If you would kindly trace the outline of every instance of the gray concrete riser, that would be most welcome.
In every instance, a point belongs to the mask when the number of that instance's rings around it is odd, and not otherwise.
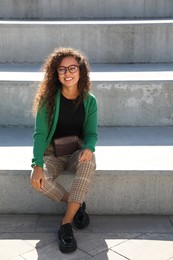
[[[144,172],[136,171],[132,172],[126,171],[113,171],[109,173],[109,171],[103,171],[99,172],[97,171],[87,197],[87,209],[90,214],[173,214],[172,188],[173,176],[169,171],[162,171],[158,172],[152,171]],[[59,214],[63,213],[65,209],[63,203],[56,203],[39,194],[30,186],[29,179],[30,171],[11,171],[9,172],[0,170],[0,189],[1,193],[0,210],[1,213],[54,213]],[[67,174],[59,177],[59,181],[68,188],[70,186],[72,179],[72,174]]]
[[[0,47],[4,50],[0,54],[0,60],[2,63],[9,62],[42,62],[53,49],[60,46],[69,46],[80,49],[85,52],[91,62],[102,63],[132,63],[169,62],[173,62],[173,23],[168,22],[147,24],[143,23],[135,24],[126,23],[112,24],[85,24],[53,24],[22,24],[0,24]],[[91,48],[91,46],[97,46],[97,48]]]
[[[33,1],[29,0],[27,2],[23,1],[17,6],[16,1],[12,0],[1,0],[0,18],[11,19],[11,18],[16,19],[68,19],[80,19],[84,18],[88,19],[97,18],[116,18],[157,17],[173,17],[173,2],[170,0],[165,1],[159,0],[154,0],[140,1],[132,0],[128,2],[128,6],[126,0],[111,0],[107,1],[103,0],[96,1],[90,0],[80,1],[82,0],[71,0],[73,1],[65,0],[37,0]]]
[[[96,95],[98,102],[99,125],[102,126],[173,126],[173,116],[172,114],[173,108],[172,99],[173,101],[172,81],[168,82],[161,81],[159,82],[93,82],[92,92]],[[0,82],[1,93],[0,110],[0,121],[1,125],[15,125],[32,126],[34,123],[34,119],[32,113],[32,104],[37,87],[37,83],[31,82]]]

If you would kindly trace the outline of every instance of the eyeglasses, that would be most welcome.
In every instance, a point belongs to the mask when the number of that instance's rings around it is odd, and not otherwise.
[[[79,67],[78,65],[71,65],[67,67],[62,66],[58,67],[57,72],[61,75],[65,74],[67,71],[67,70],[71,73],[76,73]]]

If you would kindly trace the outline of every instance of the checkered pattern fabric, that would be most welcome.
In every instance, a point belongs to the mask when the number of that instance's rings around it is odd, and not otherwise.
[[[68,201],[71,202],[75,202],[82,203],[85,199],[86,196],[95,171],[96,166],[95,159],[95,154],[90,161],[80,162],[79,157],[81,150],[76,151],[72,154],[58,157],[55,156],[55,151],[53,145],[49,145],[49,146],[45,153],[44,160],[45,163],[44,168],[45,180],[43,186],[43,188],[40,192],[55,201],[61,201],[63,196],[66,191],[63,186],[58,183],[55,179],[65,170],[69,170],[74,173],[74,177],[71,188],[69,192],[69,196]]]

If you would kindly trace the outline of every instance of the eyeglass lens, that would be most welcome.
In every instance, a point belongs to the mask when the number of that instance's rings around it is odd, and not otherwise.
[[[61,66],[58,68],[58,73],[60,74],[64,74],[67,72],[67,68],[70,73],[74,73],[78,70],[78,66],[76,65],[71,65],[67,67]]]

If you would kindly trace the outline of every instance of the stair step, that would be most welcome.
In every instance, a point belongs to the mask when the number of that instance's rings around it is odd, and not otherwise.
[[[158,63],[173,62],[173,51],[172,47],[173,43],[173,20],[169,19],[161,20],[133,20],[96,21],[0,21],[0,45],[3,49],[3,51],[0,55],[0,60],[2,63],[11,62],[42,62],[53,49],[59,46],[73,47],[84,51],[88,57],[91,63]],[[91,46],[99,46],[96,48],[91,48]]]
[[[99,64],[91,64],[91,69],[92,91],[96,96],[98,100],[99,116],[99,126],[173,126],[173,102],[172,104],[173,96],[172,85],[173,79],[173,64]],[[42,79],[43,75],[39,70],[40,68],[40,64],[0,64],[0,89],[1,93],[0,108],[0,125],[10,125],[33,126],[34,122],[34,119],[32,115],[32,104],[37,87],[38,81]]]
[[[171,152],[173,148],[173,127],[99,127],[99,138],[96,149],[97,159],[97,170],[100,171],[113,171],[111,170],[119,171],[154,170],[173,170],[173,161]],[[0,141],[0,152],[1,154],[0,169],[5,171],[14,170],[28,170],[30,169],[32,154],[32,137],[34,130],[33,128],[5,127],[0,127],[0,136],[2,137]],[[8,162],[10,157],[10,165]],[[126,163],[123,162],[125,158]]]
[[[156,63],[148,64],[97,64],[91,63],[90,68],[91,72],[90,73],[91,80],[94,82],[101,81],[113,81],[117,82],[121,81],[125,82],[132,81],[173,81],[173,63],[164,63],[160,64]],[[5,64],[0,63],[0,81],[8,82],[13,81],[18,81],[25,82],[23,81],[32,82],[38,82],[43,79],[43,72],[41,72],[41,63],[3,63]]]
[[[140,1],[132,0],[128,2],[128,6],[126,0],[111,0],[107,1],[103,0],[96,1],[90,0],[80,1],[82,0],[62,0],[48,0],[50,1],[45,0],[39,1],[40,0],[32,1],[23,1],[18,4],[13,0],[1,0],[0,18],[3,19],[68,19],[83,19],[104,18],[102,19],[111,18],[134,18],[138,17],[142,18],[151,17],[161,18],[168,17],[173,17],[173,2],[170,0],[169,1],[155,0]]]
[[[101,127],[99,130],[99,139],[96,148],[96,155],[97,167],[94,179],[87,198],[88,212],[96,214],[173,214],[172,189],[173,173],[173,162],[172,158],[173,148],[173,127],[134,127],[130,128],[116,127]],[[35,192],[29,185],[30,166],[32,154],[32,140],[33,128],[0,128],[0,154],[1,158],[0,165],[0,196],[4,198],[0,202],[0,213],[62,213],[64,209],[63,205],[55,203]],[[60,181],[69,188],[72,178],[72,174],[68,172],[60,177]]]

